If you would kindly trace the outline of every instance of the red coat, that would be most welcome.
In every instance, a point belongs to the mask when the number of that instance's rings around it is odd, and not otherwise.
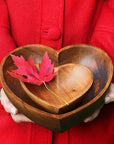
[[[105,50],[110,56],[114,63],[114,0],[0,0],[0,60],[10,51],[19,46],[27,44],[39,43],[47,45],[52,47],[55,49],[59,49],[67,45],[82,43],[91,44],[99,47]],[[52,144],[52,140],[54,144],[114,144],[114,104],[109,104],[103,108],[98,118],[90,123],[81,123],[77,125],[63,133],[55,133],[50,130],[44,128],[37,124],[29,123],[21,123],[19,124],[14,122],[9,114],[5,112],[0,104],[0,144]]]

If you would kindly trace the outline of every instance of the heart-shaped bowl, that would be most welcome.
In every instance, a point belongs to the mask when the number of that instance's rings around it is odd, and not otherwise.
[[[85,118],[93,113],[97,108],[103,104],[104,100],[104,98],[109,87],[112,79],[113,71],[113,65],[111,60],[109,56],[102,50],[98,48],[88,45],[72,45],[64,48],[59,51],[56,51],[46,46],[40,45],[26,45],[14,50],[6,56],[3,60],[1,64],[0,71],[0,77],[2,86],[8,97],[14,105],[18,108],[20,112],[24,114],[29,118],[35,122],[45,127],[54,131],[61,132],[62,132],[70,128],[76,124],[80,122]],[[32,101],[22,87],[19,80],[12,77],[6,72],[9,71],[15,67],[11,58],[10,54],[15,54],[13,55],[21,56],[21,55],[26,59],[27,59],[32,55],[35,64],[36,63],[40,63],[41,61],[42,56],[44,55],[45,51],[47,51],[50,58],[55,64],[55,66],[62,65],[70,63],[75,63],[83,65],[89,68],[93,73],[93,83],[90,89],[83,95],[85,95],[78,106],[67,112],[60,114],[53,114],[43,110],[41,106]]]
[[[51,81],[40,86],[22,82],[23,81],[20,81],[21,85],[26,93],[28,94],[28,96],[45,110],[49,112],[58,114],[67,112],[73,109],[80,103],[81,99],[85,96],[84,94],[88,91],[91,86],[93,82],[93,74],[91,71],[91,70],[84,66],[83,65],[70,63],[71,64],[67,64],[56,67],[56,74],[55,78]]]

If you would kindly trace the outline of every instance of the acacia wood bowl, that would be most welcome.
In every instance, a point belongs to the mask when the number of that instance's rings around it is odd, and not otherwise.
[[[0,78],[2,86],[8,97],[11,101],[19,110],[21,112],[27,116],[29,118],[35,122],[47,128],[57,132],[62,132],[70,128],[76,124],[80,122],[85,118],[90,115],[104,102],[104,98],[107,91],[110,85],[112,79],[113,71],[113,65],[111,60],[109,56],[102,50],[98,48],[88,45],[72,45],[64,48],[59,51],[56,51],[46,46],[40,45],[27,45],[16,49],[7,55],[3,60],[1,64],[0,71]],[[69,111],[66,112],[61,114],[53,114],[44,110],[41,106],[37,104],[33,101],[31,99],[24,90],[21,85],[19,80],[12,77],[7,73],[7,71],[15,68],[15,67],[11,58],[10,54],[13,54],[18,56],[22,55],[26,60],[31,54],[33,58],[33,59],[36,64],[41,62],[41,59],[45,52],[46,51],[48,51],[49,56],[51,59],[55,64],[55,66],[68,64],[71,63],[80,64],[87,67],[88,68],[92,71],[93,75],[93,83],[89,90],[85,93],[79,104],[74,108]]]

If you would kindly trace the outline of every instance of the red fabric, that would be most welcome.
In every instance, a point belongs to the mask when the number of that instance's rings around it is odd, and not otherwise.
[[[111,57],[114,63],[114,50],[113,46],[114,36],[114,0],[91,0],[40,0],[0,0],[0,60],[10,51],[19,46],[36,43],[44,44],[52,47],[56,50],[68,45],[82,43],[91,44],[99,47],[105,50]],[[74,143],[83,144],[102,144],[114,144],[114,108],[113,104],[109,104],[103,108],[98,118],[91,122],[86,124],[82,123],[77,125],[63,133],[55,133],[36,124],[30,123],[16,123],[12,120],[10,115],[4,111],[3,107],[0,104],[0,143],[3,144],[52,144],[52,140],[54,144],[76,144]]]

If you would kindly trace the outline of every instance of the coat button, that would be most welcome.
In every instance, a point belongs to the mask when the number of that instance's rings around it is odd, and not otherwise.
[[[60,39],[61,35],[61,33],[59,29],[60,28],[54,27],[52,29],[51,27],[48,31],[48,39],[51,40],[55,41]]]

